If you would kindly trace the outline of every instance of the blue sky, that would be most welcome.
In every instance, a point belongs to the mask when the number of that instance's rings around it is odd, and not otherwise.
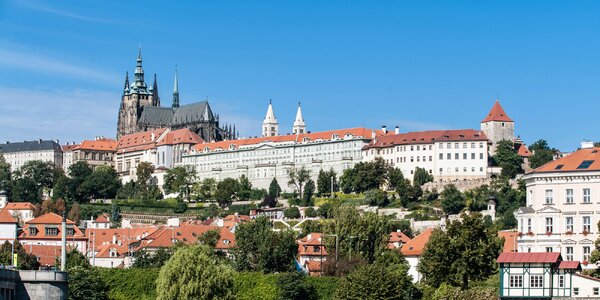
[[[272,98],[281,131],[290,132],[298,100],[302,101],[304,116],[310,131],[359,126],[375,128],[399,125],[402,131],[437,129],[477,128],[498,94],[507,113],[516,121],[517,132],[527,144],[544,137],[554,147],[567,151],[575,149],[582,139],[600,140],[600,124],[597,120],[600,99],[600,2],[594,1],[190,1],[185,4],[173,1],[32,1],[1,0],[0,8],[0,141],[45,138],[78,141],[100,135],[114,137],[125,70],[133,73],[138,45],[142,44],[147,81],[157,72],[161,100],[165,106],[171,102],[174,66],[178,64],[182,104],[208,99],[222,122],[236,123],[244,136],[259,135],[268,100]]]

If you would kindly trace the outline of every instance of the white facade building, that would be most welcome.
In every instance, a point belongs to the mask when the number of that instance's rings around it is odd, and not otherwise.
[[[424,169],[434,176],[435,181],[445,181],[481,178],[487,178],[488,156],[488,137],[481,131],[469,129],[465,130],[439,130],[393,134],[375,138],[363,151],[363,157],[365,161],[372,161],[379,156],[392,166],[401,169],[405,178],[412,180],[415,169],[419,167]]]
[[[584,269],[597,267],[588,262],[596,240],[598,236],[598,229],[597,225],[600,220],[600,212],[598,208],[600,201],[600,148],[587,148],[578,151],[566,157],[551,162],[529,173],[524,177],[527,187],[527,205],[514,212],[518,222],[519,237],[518,242],[519,252],[560,252],[566,260],[580,261]]]
[[[40,139],[36,141],[27,141],[14,143],[8,142],[0,145],[0,153],[11,166],[11,171],[15,171],[29,161],[39,160],[40,161],[53,163],[57,168],[62,168],[63,156],[61,147],[57,142],[50,140],[44,140]]]
[[[213,178],[218,181],[228,178],[238,178],[243,175],[248,178],[254,187],[267,189],[272,179],[276,177],[283,191],[289,191],[293,190],[286,184],[289,180],[288,170],[292,168],[299,168],[303,167],[309,170],[312,179],[316,182],[319,171],[332,169],[340,176],[345,169],[350,168],[362,160],[361,150],[378,132],[364,128],[352,128],[310,133],[245,139],[197,144],[190,153],[183,156],[183,164],[194,166],[199,179]]]
[[[274,113],[271,100],[270,102],[269,100],[269,104],[267,112],[264,120],[262,126],[262,136],[264,137],[275,136],[279,135],[279,125]]]

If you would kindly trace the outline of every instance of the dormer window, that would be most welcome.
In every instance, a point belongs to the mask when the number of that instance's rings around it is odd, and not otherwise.
[[[29,234],[30,236],[34,236],[37,235],[38,230],[37,229],[36,227],[30,227],[29,230]]]
[[[339,135],[337,134],[333,134],[332,136],[332,140],[334,140],[339,139]]]
[[[229,150],[234,150],[235,149],[235,145],[234,144],[230,144],[229,146]]]
[[[58,234],[58,228],[56,227],[46,227],[45,230],[45,235],[48,236],[57,236]]]
[[[73,236],[74,234],[74,228],[67,228],[66,232],[67,236]]]

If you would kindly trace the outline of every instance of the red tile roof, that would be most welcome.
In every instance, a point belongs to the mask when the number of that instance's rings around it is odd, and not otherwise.
[[[110,223],[109,221],[104,215],[100,214],[95,220],[93,223]]]
[[[115,140],[104,138],[100,138],[102,139],[92,140],[84,140],[81,144],[77,146],[74,150],[98,150],[109,151],[113,152],[117,150],[117,145],[118,147],[119,142]]]
[[[433,229],[426,229],[426,230],[402,246],[401,251],[404,256],[419,256],[422,254],[425,247],[431,236]]]
[[[218,230],[220,233],[220,238],[215,248],[224,250],[235,247],[235,237],[228,229],[211,226],[191,224],[183,224],[178,227],[171,227],[165,226],[158,229],[141,240],[139,247],[136,249],[151,248],[167,248],[173,246],[175,241],[183,242],[185,244],[192,244],[196,243],[201,235],[211,230]]]
[[[9,202],[11,203],[6,203],[8,204],[4,207],[10,210],[35,210],[35,205],[29,202]]]
[[[78,144],[75,144],[71,145],[62,145],[61,147],[63,152],[73,151],[75,149],[80,145]]]
[[[402,243],[406,243],[410,241],[411,239],[402,232],[398,231],[390,233],[390,237],[388,241],[388,242],[393,243],[399,242]]]
[[[62,217],[57,214],[50,212],[33,219],[26,222],[26,224],[61,224],[62,222]],[[68,219],[66,221],[67,224],[71,224],[71,225],[75,224],[74,222]]]
[[[326,256],[328,255],[321,233],[310,233],[310,234],[301,239],[297,240],[298,246],[298,256]]]
[[[61,246],[47,245],[36,245],[31,244],[27,245],[22,245],[26,253],[35,255],[38,259],[40,265],[45,266],[54,266],[57,258],[59,258],[61,254]],[[67,245],[67,252],[69,252],[72,248]]]
[[[487,141],[488,138],[482,131],[470,129],[464,129],[462,130],[437,130],[414,132],[403,133],[378,137],[372,140],[366,148],[382,148],[393,147],[397,145],[422,144],[428,144],[436,142],[474,141]]]
[[[239,223],[242,222],[249,221],[251,220],[250,216],[246,215],[237,215],[231,214],[233,215],[229,215],[223,218],[224,221]]]
[[[304,141],[329,140],[336,134],[342,140],[347,133],[355,137],[361,137],[365,139],[371,139],[375,135],[379,135],[384,134],[380,131],[375,131],[365,128],[351,128],[346,129],[333,130],[295,135],[293,134],[268,137],[262,137],[234,140],[197,144],[194,148],[197,152],[201,152],[206,149],[211,150],[215,150],[219,149],[224,150],[228,150],[231,146],[235,149],[239,148],[240,146],[253,145],[259,144],[265,142],[294,142],[299,143]]]
[[[0,210],[0,223],[17,224],[17,222],[15,218],[11,215],[8,209],[4,208],[5,209]]]
[[[581,269],[580,262],[578,261],[561,261],[558,267],[560,269]]]
[[[504,252],[500,254],[497,260],[498,263],[555,263],[559,262],[561,258],[560,253],[556,252]]]
[[[520,156],[523,157],[530,157],[532,155],[528,148],[525,144],[520,144],[520,145],[517,151]]]
[[[184,128],[173,131],[168,132],[166,136],[160,140],[157,144],[157,146],[164,145],[187,144],[194,144],[206,142],[202,138],[195,133],[191,131],[187,128]]]
[[[513,122],[513,121],[506,113],[498,100],[496,100],[492,108],[488,114],[481,123],[492,122],[490,121],[509,122]]]
[[[569,155],[550,162],[530,172],[529,174],[534,173],[561,172],[576,172],[596,171],[600,171],[600,148],[591,148],[587,149],[581,149]],[[589,165],[584,166],[584,162],[589,163]]]
[[[157,140],[167,129],[165,128],[158,129],[144,132],[140,132],[122,136],[119,140],[117,148],[117,153],[126,153],[128,152],[145,150],[154,148]]]
[[[518,233],[515,231],[499,231],[498,234],[499,236],[504,238],[504,241],[503,252],[517,252],[517,239]]]

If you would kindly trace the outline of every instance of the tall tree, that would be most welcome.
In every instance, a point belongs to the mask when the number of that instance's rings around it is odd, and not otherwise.
[[[347,276],[342,279],[339,284],[336,293],[336,299],[364,299],[368,300],[383,299],[412,299],[414,298],[411,292],[414,289],[410,278],[405,271],[401,273],[392,271],[384,266],[379,264],[359,266]]]
[[[441,194],[442,200],[442,208],[446,214],[456,214],[460,212],[466,205],[465,201],[464,196],[453,184],[450,184],[445,186]]]
[[[4,190],[9,198],[11,198],[12,184],[12,180],[11,165],[5,160],[4,156],[0,153],[0,190]]]
[[[467,289],[471,281],[478,281],[485,280],[494,273],[497,267],[495,261],[503,246],[503,239],[498,237],[497,232],[490,227],[485,226],[484,219],[480,213],[462,214],[462,221],[453,221],[448,224],[445,231],[435,229],[425,247],[422,258],[419,262],[418,269],[423,276],[424,282],[436,288],[445,283]]]
[[[514,145],[512,141],[506,140],[502,140],[497,143],[496,149],[496,153],[493,158],[497,165],[502,168],[501,175],[512,179],[518,174],[523,172],[522,166],[521,166],[523,162],[522,157],[518,155],[517,150],[514,149]]]
[[[95,269],[85,268],[80,266],[76,266],[68,270],[69,276],[68,280],[69,292],[69,300],[101,300],[108,299],[106,286],[99,274],[99,270]]]
[[[252,185],[248,178],[244,175],[241,175],[239,179],[239,185],[240,189],[239,194],[239,199],[242,200],[249,200],[252,190]]]
[[[303,197],[304,202],[305,206],[312,206],[312,197],[314,194],[316,187],[315,189],[315,184],[313,180],[311,179],[309,179],[306,183],[304,188]]]
[[[374,161],[368,162],[361,162],[355,165],[353,168],[345,170],[343,175],[340,178],[340,186],[345,193],[354,192],[361,193],[373,189],[379,188],[387,181],[390,168],[382,158],[378,157]]]
[[[104,166],[99,166],[88,176],[86,180],[83,184],[86,187],[83,189],[90,191],[90,196],[96,199],[100,198],[107,199],[111,199],[116,197],[117,193],[121,187],[121,182],[115,169],[111,166],[106,165]]]
[[[20,170],[16,170],[18,171],[13,172],[13,178],[11,194],[12,201],[19,202],[26,202],[39,203],[41,200],[41,188],[32,178],[24,176]]]
[[[241,223],[235,233],[236,244],[235,255],[234,254],[236,268],[241,271],[256,271],[265,273],[278,272],[286,272],[294,270],[294,261],[298,248],[296,243],[294,234],[288,231],[274,232],[271,222],[265,217],[260,217],[249,222]]]
[[[37,270],[40,264],[35,256],[31,254],[27,254],[21,243],[15,242],[14,252],[17,256],[18,269],[27,270]],[[12,263],[13,253],[13,249],[12,245],[9,241],[5,241],[0,248],[0,264],[7,266]]]
[[[210,248],[200,245],[182,247],[177,250],[173,256],[165,265],[161,270],[156,282],[157,300],[184,299],[235,299],[234,286],[234,272],[227,264],[216,257]]]
[[[332,190],[335,192],[338,189],[337,185],[336,174],[332,167],[328,172],[322,169],[319,172],[317,180],[317,192],[320,196],[330,194]],[[332,181],[333,182],[333,190],[332,188]]]
[[[204,201],[212,199],[215,197],[217,183],[215,179],[213,178],[206,178],[200,182],[195,184],[194,187],[194,192],[200,200],[204,200]]]
[[[269,188],[268,195],[273,198],[278,198],[282,190],[278,183],[277,179],[274,177],[269,186]]]
[[[416,167],[413,178],[413,185],[416,187],[422,187],[425,183],[432,182],[433,180],[433,176],[426,170],[424,168]]]
[[[166,193],[180,193],[183,199],[188,199],[191,191],[191,188],[195,180],[195,171],[193,167],[189,166],[179,166],[168,170],[166,175],[165,175],[163,187]]]
[[[298,194],[298,195],[302,196],[303,194],[303,186],[310,178],[310,171],[306,169],[305,169],[303,165],[300,169],[293,167],[289,169],[288,170],[288,174],[289,178],[288,185],[291,186],[295,187]]]
[[[240,190],[239,183],[238,181],[232,178],[226,178],[218,183],[216,189],[215,197],[221,206],[221,207],[225,207],[231,204],[234,198]]]
[[[79,224],[81,217],[80,207],[79,203],[75,202],[72,206],[68,214],[68,218],[73,221],[77,224]]]
[[[558,150],[550,148],[546,140],[540,139],[529,146],[529,150],[533,153],[529,159],[530,164],[531,168],[537,168],[553,160],[554,159],[554,155]]]
[[[93,171],[91,166],[85,161],[77,161],[77,162],[68,167],[68,174],[70,178],[69,183],[69,195],[68,199],[72,201],[85,201],[89,199],[91,192],[87,185],[84,184]]]

